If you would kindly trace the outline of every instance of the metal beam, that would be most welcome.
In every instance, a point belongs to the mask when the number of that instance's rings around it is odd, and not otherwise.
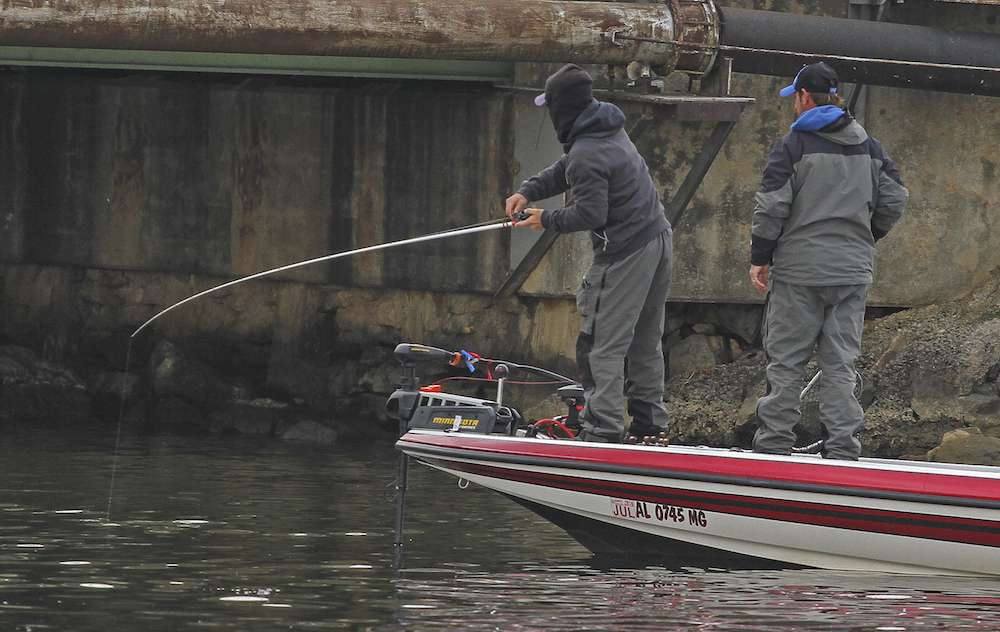
[[[669,202],[666,209],[666,215],[671,224],[676,226],[680,220],[719,152],[735,126],[736,121],[721,121],[716,124],[711,135],[696,158],[683,182]]]
[[[488,82],[493,83],[509,81],[514,73],[513,62],[427,59],[398,59],[320,56],[190,52],[106,49],[79,49],[0,46],[0,65],[14,66],[202,72],[215,72],[241,74],[372,77],[390,79],[427,79]]]
[[[553,230],[545,230],[532,246],[528,252],[511,273],[494,295],[495,298],[505,298],[513,296],[521,287],[555,242],[559,234]]]

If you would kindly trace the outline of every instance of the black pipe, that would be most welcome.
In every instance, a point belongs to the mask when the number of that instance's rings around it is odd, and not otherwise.
[[[1000,96],[1000,35],[986,33],[950,32],[928,27],[732,8],[718,6],[721,17],[721,53],[733,58],[733,70],[738,72],[792,77],[804,64],[825,60],[835,67],[843,81],[948,92]]]

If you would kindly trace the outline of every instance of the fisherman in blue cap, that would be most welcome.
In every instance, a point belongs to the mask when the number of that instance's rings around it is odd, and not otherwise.
[[[755,452],[789,454],[796,438],[793,429],[800,419],[800,396],[807,362],[816,350],[822,375],[820,382],[820,421],[825,433],[822,454],[825,458],[857,460],[862,446],[856,437],[864,422],[864,412],[855,394],[855,364],[860,352],[867,294],[873,279],[874,243],[886,235],[903,214],[909,196],[895,165],[882,148],[843,107],[837,72],[823,62],[804,66],[780,96],[794,96],[795,121],[770,154],[755,201],[752,223],[750,283],[761,293],[770,291],[765,318],[764,346],[768,357],[766,394],[757,402],[758,429],[753,440]]]
[[[565,153],[557,162],[525,181],[505,203],[509,217],[525,209],[529,216],[516,224],[563,233],[588,231],[594,250],[593,262],[576,295],[581,322],[576,351],[586,404],[581,416],[583,428],[578,439],[601,442],[621,442],[625,432],[623,414],[626,408],[632,419],[629,431],[634,437],[661,435],[667,429],[667,414],[663,399],[665,372],[662,345],[666,302],[671,278],[672,231],[647,166],[624,130],[625,116],[617,106],[593,99],[591,76],[575,64],[567,64],[550,76],[534,104],[546,107]],[[559,209],[526,208],[531,201],[542,200],[569,191],[570,203]]]

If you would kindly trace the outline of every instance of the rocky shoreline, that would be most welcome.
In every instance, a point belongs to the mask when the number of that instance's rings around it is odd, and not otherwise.
[[[0,427],[6,422],[116,423],[120,417],[123,424],[135,431],[217,435],[233,433],[328,445],[341,441],[391,439],[397,426],[385,415],[382,405],[385,397],[357,386],[345,392],[337,403],[346,413],[336,418],[309,406],[301,398],[278,399],[261,395],[245,380],[228,377],[170,341],[159,341],[144,366],[130,366],[131,371],[101,371],[82,379],[74,370],[44,359],[28,348],[11,345],[0,346]]]
[[[391,346],[343,350],[325,366],[289,360],[289,365],[262,381],[228,374],[207,346],[158,339],[135,356],[126,371],[106,370],[116,360],[125,365],[124,341],[110,340],[103,368],[79,362],[76,371],[22,346],[0,345],[0,424],[11,420],[117,421],[120,415],[129,427],[142,431],[253,435],[328,445],[340,441],[392,440],[397,427],[384,413],[384,402],[399,377]],[[860,368],[864,381],[861,398],[867,414],[862,440],[866,456],[1000,465],[1000,272],[981,288],[962,300],[892,314],[867,321]],[[747,447],[753,434],[755,401],[763,391],[765,358],[754,340],[759,334],[760,307],[694,305],[672,310],[668,326],[670,377],[667,384],[672,440],[678,444]],[[528,419],[561,412],[562,403],[539,389],[521,388],[510,393]],[[796,429],[800,446],[821,438],[815,391],[804,402],[802,424]]]
[[[870,456],[1000,465],[1000,270],[979,290],[960,300],[899,312],[866,322],[862,355],[858,367],[865,381],[861,399],[866,411],[866,427],[862,434],[863,455]],[[765,358],[760,350],[747,350],[731,363],[671,376],[666,387],[675,438],[679,443],[747,447],[755,427],[754,412],[757,398],[763,393]],[[796,428],[800,446],[820,439],[817,398],[812,392],[803,404],[803,422]],[[813,375],[818,368],[813,363],[808,372]]]

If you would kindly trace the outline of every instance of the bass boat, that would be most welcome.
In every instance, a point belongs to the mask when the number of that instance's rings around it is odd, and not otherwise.
[[[595,554],[682,565],[760,568],[789,566],[921,574],[1000,575],[1000,467],[864,458],[857,461],[826,460],[817,454],[770,455],[735,449],[649,444],[606,444],[574,441],[583,389],[551,371],[415,344],[401,344],[395,349],[404,371],[401,387],[390,396],[386,409],[400,421],[403,482],[406,457],[505,495],[558,526]],[[568,384],[558,390],[569,407],[566,416],[526,423],[515,409],[503,403],[504,383],[513,370],[533,371]],[[488,379],[497,383],[496,399],[482,399],[442,392],[439,387],[420,387],[414,369],[420,360],[464,364],[473,372],[488,364]]]

